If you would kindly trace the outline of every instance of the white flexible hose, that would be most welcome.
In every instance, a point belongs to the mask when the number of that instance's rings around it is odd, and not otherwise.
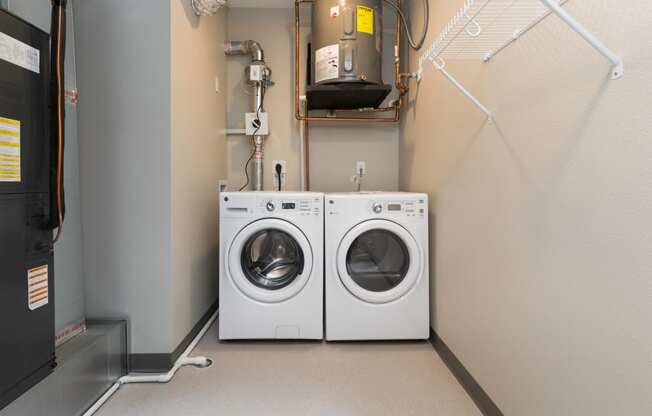
[[[107,402],[120,387],[126,384],[141,383],[166,383],[170,381],[181,367],[187,366],[208,367],[212,362],[208,357],[189,357],[190,354],[216,320],[218,315],[218,311],[216,311],[207,322],[198,334],[183,352],[169,372],[160,374],[142,375],[127,375],[119,378],[82,416],[92,416]]]

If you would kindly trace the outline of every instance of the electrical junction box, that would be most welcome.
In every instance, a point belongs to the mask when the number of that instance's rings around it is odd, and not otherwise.
[[[250,65],[249,68],[249,81],[263,81],[265,72],[265,67],[264,65],[260,65],[254,64],[256,65]]]
[[[250,113],[245,113],[245,135],[250,136],[265,136],[269,135],[269,130],[268,113],[264,112],[254,112]]]

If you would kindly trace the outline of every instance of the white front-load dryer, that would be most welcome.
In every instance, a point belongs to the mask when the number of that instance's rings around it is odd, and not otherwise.
[[[221,194],[220,213],[220,275],[219,298],[219,338],[224,340],[233,339],[323,339],[323,194],[316,193],[260,192],[226,192]]]
[[[331,341],[342,340],[379,340],[428,339],[430,330],[429,317],[428,204],[427,194],[393,193],[343,193],[325,195],[325,265],[326,339]]]

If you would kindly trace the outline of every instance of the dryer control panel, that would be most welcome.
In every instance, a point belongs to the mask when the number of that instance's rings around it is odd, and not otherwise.
[[[373,202],[370,208],[372,213],[380,216],[381,214],[389,216],[394,215],[398,215],[410,217],[422,217],[427,215],[427,206],[425,200],[416,200],[386,200]]]

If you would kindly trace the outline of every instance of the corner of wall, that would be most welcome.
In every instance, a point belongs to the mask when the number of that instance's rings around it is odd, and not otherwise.
[[[214,303],[217,298],[218,270],[218,247],[219,243],[217,194],[219,181],[226,176],[225,132],[226,126],[225,93],[225,58],[222,47],[225,37],[226,10],[222,9],[214,16],[196,17],[188,1],[171,0],[171,122],[172,212],[171,217],[172,229],[171,267],[172,273],[172,310],[173,334],[175,347],[183,340]],[[216,83],[221,88],[216,92]]]

